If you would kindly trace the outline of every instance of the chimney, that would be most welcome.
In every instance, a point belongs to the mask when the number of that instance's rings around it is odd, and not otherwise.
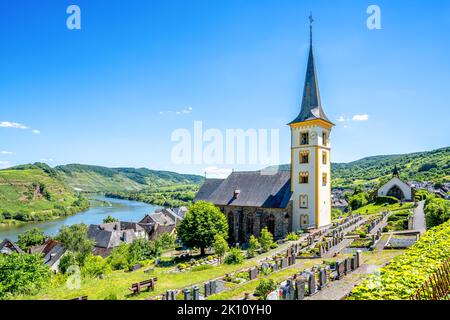
[[[237,199],[241,191],[239,190],[235,190],[233,193],[233,198],[236,199]]]

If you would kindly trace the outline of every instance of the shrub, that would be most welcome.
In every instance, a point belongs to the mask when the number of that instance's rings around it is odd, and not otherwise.
[[[261,247],[264,252],[267,252],[271,247],[273,243],[273,235],[268,231],[267,227],[266,227],[261,230],[260,241]]]
[[[212,265],[206,264],[205,265],[201,265],[193,267],[191,270],[192,272],[196,272],[205,270],[212,269],[213,267]]]
[[[225,263],[228,264],[236,264],[234,265],[240,264],[243,262],[244,258],[244,256],[239,248],[232,248],[228,254],[225,259]]]
[[[104,259],[100,256],[95,256],[91,254],[86,258],[84,265],[82,269],[82,272],[83,276],[90,277],[97,277],[110,271],[110,267],[106,260]]]
[[[259,283],[255,290],[255,295],[259,297],[260,300],[266,300],[269,293],[277,289],[277,285],[275,281],[272,279],[262,279]]]
[[[400,201],[396,198],[391,196],[378,196],[375,203],[378,205],[385,204],[395,204],[399,202]]]
[[[259,249],[260,245],[260,244],[257,238],[253,235],[251,235],[249,239],[249,242],[247,250],[248,257],[253,257],[256,255],[256,251]]]
[[[295,241],[299,239],[299,236],[295,233],[290,233],[286,236],[286,240],[289,241]]]

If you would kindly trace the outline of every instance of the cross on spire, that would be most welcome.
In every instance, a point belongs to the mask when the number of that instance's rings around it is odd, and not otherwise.
[[[314,20],[312,14],[312,12],[311,12],[309,17],[310,25],[310,44],[312,47],[312,27]]]

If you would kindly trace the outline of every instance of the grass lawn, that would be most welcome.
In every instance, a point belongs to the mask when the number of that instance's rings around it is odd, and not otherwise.
[[[373,203],[368,205],[367,205],[358,209],[353,212],[365,215],[380,213],[387,210],[390,211],[395,211],[400,210],[409,209],[414,207],[414,203],[405,203],[402,205],[399,203],[394,204],[390,205],[378,205]]]
[[[102,300],[110,295],[114,295],[119,299],[143,299],[160,295],[168,290],[179,289],[208,281],[242,269],[257,265],[258,260],[263,259],[287,248],[291,243],[285,243],[277,248],[251,259],[245,260],[244,264],[236,265],[222,265],[209,269],[196,272],[194,271],[179,273],[181,272],[172,273],[168,272],[174,267],[155,267],[153,273],[145,274],[144,270],[151,267],[145,267],[134,272],[115,271],[106,275],[104,279],[83,279],[79,289],[69,289],[65,283],[50,287],[42,290],[39,294],[32,296],[19,296],[15,299],[52,300],[65,300],[87,295],[90,300]],[[134,283],[148,279],[152,277],[158,277],[155,291],[149,292],[144,292],[136,296],[130,296],[128,288]]]

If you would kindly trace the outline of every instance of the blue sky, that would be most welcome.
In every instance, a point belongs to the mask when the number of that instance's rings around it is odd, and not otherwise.
[[[0,1],[0,167],[45,160],[50,165],[80,163],[113,166],[145,167],[201,174],[208,165],[176,165],[171,160],[171,133],[178,128],[192,129],[194,121],[201,120],[205,128],[231,129],[235,128],[280,129],[280,162],[288,163],[290,155],[290,133],[287,125],[299,113],[308,49],[308,15],[311,10],[314,16],[314,44],[323,106],[328,117],[336,123],[332,136],[332,162],[347,162],[371,155],[414,152],[449,146],[450,64],[450,1],[370,1],[181,0],[140,1],[136,0]],[[81,30],[67,30],[66,25],[66,7],[75,3],[81,7]],[[366,7],[375,3],[381,8],[382,30],[368,30]],[[257,165],[225,165],[227,169],[248,170],[258,169]],[[354,115],[368,115],[366,121],[352,121]]]

